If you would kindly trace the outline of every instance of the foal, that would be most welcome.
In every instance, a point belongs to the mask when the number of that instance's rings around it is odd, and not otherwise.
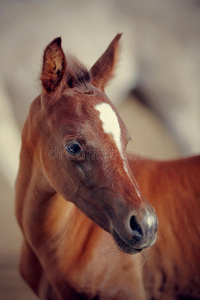
[[[75,58],[65,56],[61,46],[61,38],[56,38],[45,48],[41,78],[43,88],[41,94],[33,102],[23,130],[19,172],[16,184],[16,215],[24,237],[20,266],[22,276],[40,298],[49,300],[64,299],[134,299],[144,299],[144,292],[141,272],[136,272],[137,266],[141,264],[141,257],[126,255],[135,254],[152,245],[156,241],[157,225],[157,218],[154,210],[142,195],[128,164],[125,148],[129,140],[129,135],[125,126],[109,99],[105,95],[104,88],[112,76],[117,59],[120,35],[118,34],[105,52],[89,71]]]

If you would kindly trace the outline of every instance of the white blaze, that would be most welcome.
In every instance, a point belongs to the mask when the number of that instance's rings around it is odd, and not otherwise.
[[[99,111],[100,115],[100,118],[103,124],[103,128],[104,132],[108,134],[112,134],[114,140],[117,146],[122,157],[123,158],[122,152],[121,137],[121,130],[120,128],[118,119],[116,114],[110,105],[106,103],[100,103],[102,104],[97,104],[95,108]]]
[[[123,153],[121,138],[121,129],[119,123],[118,118],[116,114],[110,105],[106,103],[100,103],[95,106],[95,108],[100,114],[99,113],[100,121],[101,119],[103,126],[102,124],[103,129],[106,134],[110,134],[112,135],[116,145],[123,160],[123,162],[124,168],[128,175],[132,183],[135,187],[138,197],[141,197],[140,193],[138,189],[129,174],[126,162],[124,158]]]

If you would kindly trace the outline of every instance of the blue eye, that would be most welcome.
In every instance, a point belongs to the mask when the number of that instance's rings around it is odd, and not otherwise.
[[[73,156],[78,155],[84,152],[84,147],[80,144],[77,142],[75,143],[70,143],[66,145],[65,144],[65,149],[69,154]]]

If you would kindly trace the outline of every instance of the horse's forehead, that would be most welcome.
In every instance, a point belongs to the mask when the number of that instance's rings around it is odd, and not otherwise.
[[[81,128],[84,129],[84,123],[88,131],[88,124],[91,123],[93,130],[103,130],[104,134],[111,134],[115,143],[121,154],[122,152],[122,146],[121,142],[122,136],[121,132],[120,121],[117,114],[110,103],[109,103],[107,98],[103,95],[97,91],[91,94],[85,94],[77,91],[68,97],[70,98],[66,97],[66,102],[63,98],[64,108],[66,109],[62,110],[62,105],[60,108],[61,112],[66,111],[68,119],[75,121],[75,126],[79,127],[80,123],[82,125]],[[66,121],[66,117],[62,120]],[[86,120],[91,122],[85,122]]]

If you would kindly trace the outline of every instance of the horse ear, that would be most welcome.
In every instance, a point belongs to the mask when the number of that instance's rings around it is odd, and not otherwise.
[[[43,64],[41,78],[42,84],[46,91],[48,92],[52,92],[56,90],[63,77],[66,67],[66,62],[65,55],[62,49],[61,44],[61,38],[59,37],[55,39],[45,48],[43,59]]]
[[[95,86],[103,91],[105,87],[111,78],[113,77],[116,64],[118,59],[119,49],[119,41],[121,37],[122,34],[117,34],[116,36],[110,44],[107,49],[103,54],[93,66],[90,71],[92,79],[92,82]]]

